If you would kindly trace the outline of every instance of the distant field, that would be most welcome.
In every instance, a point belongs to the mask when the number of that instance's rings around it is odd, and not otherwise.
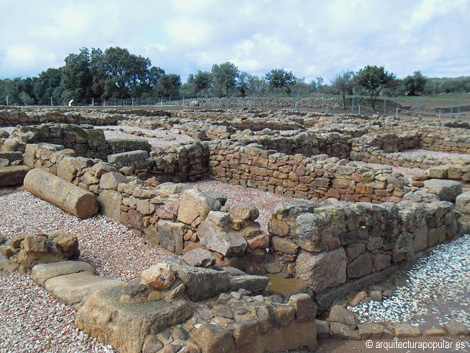
[[[421,107],[430,109],[441,108],[448,109],[452,106],[456,109],[459,105],[464,106],[470,106],[470,94],[441,94],[439,95],[435,95],[415,97],[404,96],[392,98],[392,100],[398,103],[403,106],[409,106],[416,107],[419,101]]]

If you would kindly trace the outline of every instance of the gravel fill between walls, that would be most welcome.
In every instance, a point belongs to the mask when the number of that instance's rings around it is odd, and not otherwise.
[[[424,324],[422,317],[429,315],[428,317],[436,320],[438,324],[443,325],[451,321],[459,321],[470,328],[470,235],[468,234],[450,243],[440,245],[429,255],[421,258],[406,272],[408,276],[407,285],[397,288],[395,295],[385,298],[382,302],[372,301],[348,308],[350,310],[357,313],[361,322],[406,322],[416,325]],[[434,306],[444,309],[447,305],[450,310],[433,310]]]

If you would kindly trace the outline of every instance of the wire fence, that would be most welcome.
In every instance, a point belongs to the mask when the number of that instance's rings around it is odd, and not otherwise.
[[[376,98],[373,105],[371,98],[360,96],[347,96],[345,100],[337,96],[322,96],[318,95],[309,97],[268,95],[258,96],[257,95],[242,97],[184,97],[177,99],[159,97],[153,98],[146,97],[121,99],[115,98],[104,100],[92,99],[88,104],[78,104],[72,103],[71,106],[105,107],[154,107],[167,108],[171,107],[209,109],[265,109],[269,110],[286,109],[314,111],[324,113],[345,113],[363,115],[371,115],[376,114],[386,116],[396,116],[400,115],[419,116],[427,115],[440,117],[460,118],[466,112],[470,112],[470,102],[459,99],[440,100],[439,105],[430,105],[419,97],[407,98],[404,105],[397,103],[395,99],[384,97]],[[57,104],[51,99],[51,106],[66,106],[62,104]]]

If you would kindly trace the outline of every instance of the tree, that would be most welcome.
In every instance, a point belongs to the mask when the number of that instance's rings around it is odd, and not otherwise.
[[[73,99],[78,102],[85,102],[92,96],[93,80],[92,74],[90,71],[89,52],[87,48],[81,48],[79,54],[69,54],[65,60],[65,65],[63,69],[63,83],[65,90],[62,98],[66,101]]]
[[[375,111],[375,101],[377,97],[383,89],[389,86],[393,83],[395,79],[394,75],[385,71],[384,67],[370,66],[369,65],[358,71],[356,78],[356,82],[367,90],[369,94],[371,99],[372,107]]]
[[[246,79],[245,80],[247,84],[247,90],[250,92],[260,94],[265,93],[267,89],[267,84],[264,78],[265,77],[259,77],[255,75],[247,75]]]
[[[249,74],[248,74],[245,72],[241,72],[238,79],[237,86],[238,89],[242,97],[245,97],[249,91]]]
[[[165,74],[160,77],[156,87],[155,86],[157,95],[165,97],[171,97],[175,98],[179,97],[179,89],[181,86],[181,80],[179,75],[175,74]]]
[[[202,93],[204,91],[210,88],[212,83],[212,74],[209,72],[205,71],[201,71],[199,70],[195,76],[194,75],[193,86],[194,94],[198,95]]]
[[[0,98],[4,104],[13,105],[30,105],[35,104],[34,87],[37,82],[37,78],[28,77],[24,79],[17,77],[11,80],[10,79],[0,80]]]
[[[34,94],[36,98],[36,104],[47,105],[51,103],[51,96],[53,101],[57,103],[60,101],[60,89],[62,81],[62,68],[49,68],[45,71],[41,72],[34,87]]]
[[[124,48],[114,47],[106,49],[103,59],[104,63],[105,83],[105,89],[104,94],[106,97],[127,98],[131,96],[137,96],[142,94],[149,77],[149,68],[151,65],[150,59],[130,54],[128,50]]]
[[[404,79],[402,84],[404,85],[406,91],[407,91],[406,95],[411,96],[415,96],[423,93],[424,92],[424,88],[426,84],[426,78],[422,75],[420,71],[415,71],[417,72],[414,72],[413,76],[408,76]]]
[[[295,84],[297,80],[292,71],[287,72],[283,69],[274,69],[266,74],[266,79],[271,89],[276,89],[285,90],[286,93],[289,94],[291,93],[292,89]]]
[[[219,65],[215,64],[212,68],[212,75],[215,88],[219,95],[223,95],[228,96],[231,90],[235,88],[237,80],[239,76],[239,70],[233,63],[227,62]]]
[[[337,74],[334,79],[333,78],[332,85],[342,94],[343,100],[343,108],[346,109],[346,93],[351,94],[354,84],[354,73],[351,71],[344,71],[342,72]]]
[[[92,75],[92,92],[93,98],[102,98],[104,97],[106,81],[106,76],[104,58],[104,52],[100,49],[95,49],[93,47],[89,59],[89,68]]]

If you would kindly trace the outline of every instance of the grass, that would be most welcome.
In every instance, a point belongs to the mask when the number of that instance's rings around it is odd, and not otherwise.
[[[424,96],[416,97],[405,96],[390,98],[394,101],[404,106],[416,106],[419,100],[421,107],[436,108],[448,108],[452,106],[456,109],[460,105],[470,105],[470,94],[460,94],[454,93],[452,94],[444,94]]]

